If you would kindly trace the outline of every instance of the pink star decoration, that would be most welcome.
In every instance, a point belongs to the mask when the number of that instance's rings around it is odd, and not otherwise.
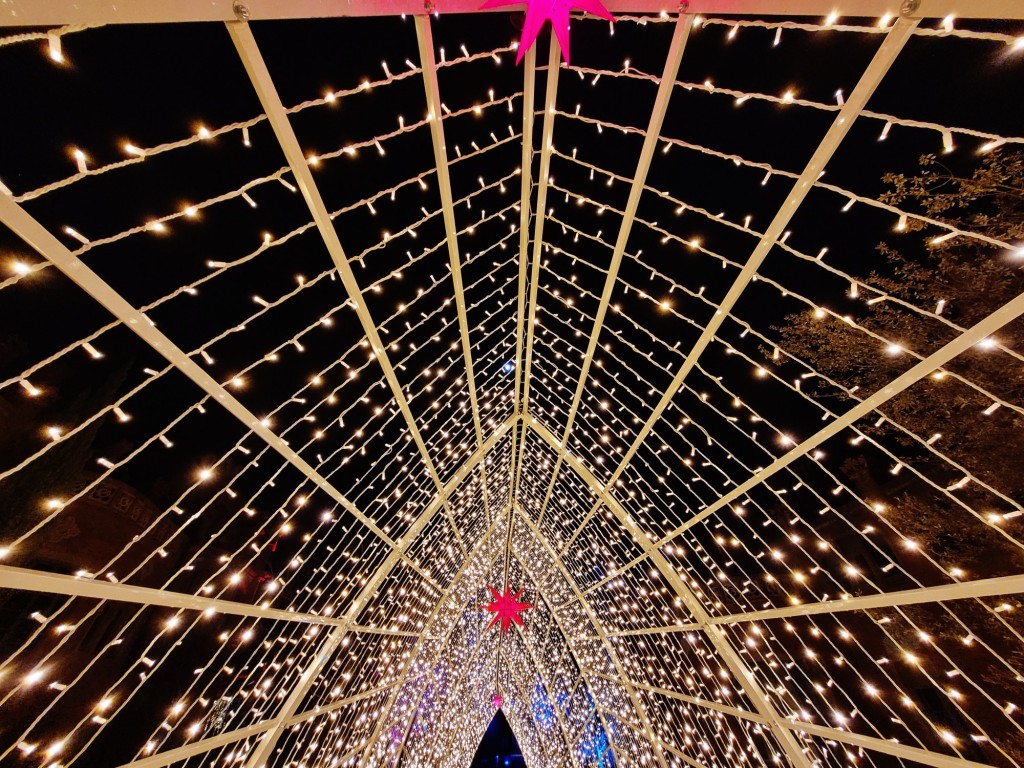
[[[599,0],[526,0],[527,9],[522,38],[518,51],[516,63],[520,63],[525,53],[534,43],[545,21],[550,20],[567,65],[570,61],[569,26],[570,9],[576,8],[614,22],[614,17]],[[485,9],[519,4],[522,0],[488,0],[480,8]]]
[[[531,604],[517,602],[524,590],[519,590],[515,595],[511,594],[510,588],[507,584],[503,595],[494,588],[489,586],[488,587],[494,599],[490,604],[481,607],[496,614],[487,627],[488,630],[500,621],[502,633],[506,633],[510,627],[513,621],[522,627],[523,621],[519,614],[520,612],[534,608]]]

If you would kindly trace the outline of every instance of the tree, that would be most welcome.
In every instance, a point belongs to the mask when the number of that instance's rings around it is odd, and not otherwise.
[[[1021,416],[1009,408],[992,409],[993,401],[978,389],[1012,403],[1024,403],[1024,377],[1006,374],[1021,362],[987,345],[959,356],[942,370],[977,384],[977,390],[953,375],[936,374],[886,403],[881,410],[889,419],[925,441],[934,439],[933,447],[999,493],[1014,499],[1024,497],[1024,430]],[[780,348],[863,397],[881,388],[916,362],[903,349],[927,355],[955,337],[958,330],[888,300],[857,303],[852,314],[858,326],[899,346],[892,348],[840,318],[804,313],[788,316],[780,331]],[[885,262],[866,282],[889,295],[963,326],[968,328],[1024,290],[1023,262],[979,240],[961,237],[935,241],[934,236],[908,251],[884,242],[877,247]],[[892,187],[883,200],[901,207],[917,205],[923,215],[1006,242],[1024,241],[1024,154],[993,151],[983,156],[981,164],[968,176],[959,176],[930,155],[922,156],[918,175],[887,174],[884,180]],[[936,492],[914,488],[914,497],[942,505],[942,520],[923,522],[916,508],[914,518],[904,521],[927,550],[972,560],[976,576],[993,567],[1012,574],[1024,571],[1024,550]],[[963,479],[964,473],[892,425],[884,424],[871,433],[899,446],[920,470],[945,488]],[[973,482],[954,492],[974,509],[1011,512],[1011,504]],[[1014,322],[1000,330],[994,341],[1012,350],[1024,350],[1024,325]],[[819,384],[811,393],[822,398],[836,394],[827,384]],[[951,530],[963,533],[963,547],[942,537]],[[929,226],[912,218],[905,223],[906,231],[920,231]],[[984,564],[978,562],[979,548],[988,547]],[[992,552],[998,552],[1003,562],[994,562]]]
[[[851,455],[842,466],[850,485],[869,500],[885,495],[884,521],[896,531],[889,540],[898,564],[927,583],[936,583],[936,572],[897,543],[900,536],[910,540],[948,571],[968,579],[1024,573],[1024,547],[1019,527],[1024,519],[1011,514],[1024,496],[1024,417],[1011,407],[996,407],[992,395],[1011,404],[1024,403],[1024,377],[1019,375],[1021,359],[1001,348],[1024,353],[1024,324],[1015,321],[998,330],[993,339],[957,357],[944,368],[886,403],[880,410],[888,421],[859,428],[933,482],[934,486],[906,471],[893,476],[893,461],[877,450]],[[876,246],[883,262],[864,283],[877,290],[864,290],[845,312],[854,324],[826,313],[791,314],[778,329],[782,356],[801,360],[863,399],[918,362],[907,351],[926,356],[959,334],[941,318],[966,329],[1024,291],[1024,251],[1014,255],[976,238],[942,236],[935,226],[911,218],[902,222],[890,240]],[[1024,152],[995,151],[982,155],[966,173],[957,173],[933,155],[922,156],[916,175],[886,174],[885,203],[1006,243],[1024,243]],[[1016,685],[1008,666],[1024,670],[1024,653],[1017,637],[1024,631],[1020,599],[966,600],[942,606],[928,605],[869,612],[872,622],[886,621],[893,655],[921,647],[921,628],[930,635],[935,658],[944,647],[962,670],[998,700]],[[998,743],[976,747],[967,738],[960,749],[978,750],[990,762],[1024,761],[1024,736],[995,708],[974,698],[964,709]],[[975,732],[939,690],[922,697],[921,718],[962,732]],[[836,389],[822,380],[804,389],[813,396],[835,401]],[[919,674],[909,669],[896,675],[904,689],[923,691]],[[982,638],[992,653],[966,653],[974,638]],[[990,610],[1003,602],[1013,610]],[[967,472],[978,480],[963,482]]]

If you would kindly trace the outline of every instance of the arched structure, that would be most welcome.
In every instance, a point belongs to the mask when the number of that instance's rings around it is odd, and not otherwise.
[[[918,270],[952,247],[1011,274],[1022,243],[986,219],[937,216],[914,197],[885,196],[881,172],[912,174],[918,153],[947,154],[967,168],[1024,144],[1011,104],[1024,67],[1024,7],[1009,0],[820,3],[815,0],[702,0],[667,8],[648,0],[609,2],[618,23],[575,17],[572,68],[546,40],[517,68],[507,13],[476,13],[477,2],[276,2],[77,3],[12,0],[0,8],[0,50],[11,107],[0,164],[0,221],[9,231],[0,305],[10,316],[0,394],[9,435],[0,444],[2,642],[0,762],[15,765],[468,766],[500,694],[529,766],[1020,766],[1024,760],[1020,595],[1024,590],[1018,457],[1021,296],[1001,277],[949,311],[871,248],[895,229]],[[515,584],[535,605],[524,631],[484,632],[486,585]],[[908,400],[934,402],[944,428],[930,433]],[[853,357],[845,378],[828,358]],[[799,326],[809,313],[833,332]],[[962,277],[934,270],[939,285]]]

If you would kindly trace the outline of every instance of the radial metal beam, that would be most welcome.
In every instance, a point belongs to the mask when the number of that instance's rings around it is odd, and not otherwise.
[[[201,21],[222,22],[238,19],[258,20],[411,15],[424,13],[423,0],[261,0],[250,2],[231,0],[177,0],[173,3],[157,3],[148,0],[6,0],[0,7],[0,24],[7,26],[42,26],[193,22]],[[745,0],[740,5],[734,0],[689,0],[689,13],[761,16],[827,16],[834,6],[821,0]],[[963,18],[1024,19],[1024,6],[1017,0],[922,0],[914,15],[941,19],[951,13]],[[900,12],[902,0],[845,0],[841,11],[848,17],[894,16]],[[677,3],[662,0],[605,0],[604,4],[614,13],[658,14],[675,10]],[[441,14],[480,12],[480,0],[433,0],[430,9]]]
[[[247,428],[304,475],[307,479],[333,499],[395,551],[399,546],[366,515],[294,451],[284,440],[263,424],[260,420],[157,328],[147,316],[137,309],[72,253],[45,228],[7,195],[0,193],[0,221],[48,261],[54,265],[153,349],[198,386]],[[415,564],[409,563],[414,569],[421,570]]]
[[[991,768],[991,766],[902,744],[897,742],[823,726],[787,719],[782,722],[782,726],[798,734],[808,734],[816,737],[887,754],[937,768]],[[756,714],[733,707],[695,698],[672,690],[631,681],[633,686],[656,694],[694,704],[721,712],[728,715],[757,723],[765,724],[763,718]],[[596,672],[592,672],[595,676],[614,679]]]
[[[861,611],[917,604],[924,604],[966,599],[974,599],[1024,593],[1024,575],[1013,575],[877,594],[755,611],[710,618],[709,623],[726,625],[731,624],[853,611]]]
[[[412,680],[404,679],[386,685],[364,691],[322,706],[285,718],[280,716],[204,739],[153,755],[123,764],[119,768],[163,768],[197,755],[225,746],[251,736],[258,735],[276,727],[288,728],[317,717],[331,713],[343,707],[397,686],[405,685]]]
[[[690,14],[678,14],[675,27],[646,132],[611,258],[592,329],[582,361],[580,374],[568,414],[560,448],[551,475],[551,479],[544,497],[537,522],[542,522],[569,445],[569,439],[584,392],[619,270],[631,232],[637,210],[660,134],[687,40],[695,18]]]
[[[617,683],[622,685],[630,700],[632,708],[641,722],[647,724],[647,718],[636,691],[628,684],[628,679],[614,647],[608,638],[595,611],[586,599],[580,596],[580,604],[598,635],[604,649],[615,668],[618,678]],[[542,547],[555,564],[563,579],[573,594],[580,595],[580,590],[573,577],[552,547],[547,539],[525,511],[517,507],[518,516],[534,538]],[[555,612],[551,614],[567,642],[573,642],[573,636],[566,632]],[[659,750],[654,750],[661,768],[668,768],[666,760]],[[602,715],[602,722],[612,744],[612,733]],[[583,666],[579,662],[580,657],[573,648],[573,654],[582,671]],[[592,691],[596,690],[588,680],[588,688]],[[529,572],[534,582],[539,583],[538,579]],[[525,569],[528,564],[520,560]],[[526,419],[532,421],[532,417],[527,415]]]
[[[462,535],[444,493],[444,487],[426,447],[389,357],[328,211],[313,177],[268,69],[247,22],[239,21],[225,24],[264,109],[287,161],[356,312],[372,351],[383,372],[398,407],[407,423],[408,430],[438,491],[464,557],[467,551]]]
[[[423,76],[435,162],[452,277],[453,289],[460,331],[471,408],[478,448],[482,447],[484,441],[474,373],[459,248],[442,115],[435,56],[429,15],[416,15],[415,22],[420,59]],[[482,482],[482,495],[486,520],[490,518],[486,472],[484,463],[479,463]]]
[[[786,754],[793,768],[811,768],[811,763],[792,734],[782,726],[784,718],[777,712],[751,671],[720,627],[710,624],[707,611],[688,585],[681,578],[657,547],[587,467],[577,457],[567,456],[567,462],[586,484],[599,495],[606,506],[642,549],[699,625],[747,697],[762,716]],[[549,430],[530,415],[526,415],[527,424],[546,442],[554,448],[558,441]],[[595,626],[604,643],[609,641],[595,616]],[[586,598],[580,595],[581,605],[589,609]],[[619,673],[625,680],[625,675],[619,669]]]
[[[805,456],[826,441],[875,411],[892,399],[945,365],[962,353],[972,348],[1008,323],[1024,316],[1024,293],[1022,293],[933,353],[869,397],[850,409],[813,435],[801,442],[789,451],[705,508],[657,542],[660,547],[741,497],[798,459]]]
[[[903,744],[897,742],[806,723],[787,721],[784,726],[796,733],[805,734],[886,754],[937,768],[992,768],[992,766]]]
[[[354,625],[349,620],[250,604],[171,591],[111,582],[101,579],[87,578],[0,565],[0,588],[146,605],[248,617],[260,619],[336,627],[347,627],[350,631],[401,636],[413,636],[417,634],[398,630]]]
[[[531,46],[524,56],[523,124],[522,139],[519,251],[519,264],[516,325],[516,348],[513,372],[513,414],[521,414],[521,374],[523,367],[524,329],[530,238],[529,233],[532,195],[533,135],[535,100],[536,46]],[[509,561],[517,461],[517,438],[519,431],[518,427],[513,430],[510,459],[507,538],[505,552],[506,566],[503,580],[507,582],[507,562]]]
[[[639,689],[669,697],[705,709],[709,709],[739,718],[762,724],[766,724],[764,717],[756,713],[734,707],[717,702],[699,698],[667,689],[638,682],[630,679],[630,684]],[[612,677],[590,670],[591,675],[614,681]]]
[[[611,489],[630,463],[665,411],[737,302],[771,249],[779,239],[792,218],[887,72],[891,67],[919,22],[906,18],[899,18],[891,28],[849,97],[841,109],[766,230],[715,312],[660,399],[606,484],[605,489]],[[582,524],[568,540],[573,541],[582,529]],[[596,511],[596,506],[584,520],[584,525]]]
[[[458,486],[486,456],[493,446],[517,419],[513,416],[477,450],[449,482],[445,489],[445,496],[438,494],[430,505],[420,514],[403,539],[400,549],[396,550],[382,563],[364,586],[350,608],[350,619],[355,620],[397,564],[406,557],[407,550],[440,509],[443,498],[455,490]],[[304,672],[282,706],[280,716],[286,718],[294,713],[315,681],[318,673],[344,639],[346,632],[345,627],[337,627],[332,631],[324,645],[324,649]],[[245,768],[258,768],[268,761],[286,727],[280,726],[268,730],[248,758]],[[454,586],[450,585],[438,602],[438,607],[446,600]],[[468,554],[463,565],[463,571],[469,561]]]
[[[551,35],[550,39],[543,127],[539,170],[530,280],[530,290],[527,317],[526,359],[523,374],[523,394],[518,413],[521,417],[527,411],[529,400],[537,308],[538,285],[541,259],[543,250],[543,232],[546,215],[547,197],[550,175],[550,166],[553,143],[553,130],[558,80],[561,64],[561,52],[555,35]],[[512,480],[514,484],[513,506],[518,503],[522,471],[522,466],[526,434],[524,429],[521,439],[519,454]],[[521,375],[518,369],[516,375]]]
[[[448,588],[432,609],[423,626],[432,627],[438,613],[446,603],[463,576],[478,556],[485,548],[488,542],[496,531],[499,520],[495,518],[453,578]],[[360,762],[365,762],[384,729],[387,718],[394,706],[401,690],[395,689],[382,709],[382,714],[363,752]],[[423,643],[427,638],[425,629],[409,654],[404,673],[412,668],[419,656]],[[450,632],[441,640],[442,646],[447,643]]]
[[[940,348],[867,398],[848,410],[810,437],[802,441],[785,454],[722,496],[659,540],[655,546],[659,548],[743,496],[798,459],[805,456],[836,435],[877,410],[889,401],[944,366],[960,354],[972,348],[1007,324],[1024,315],[1024,293],[1022,293]],[[643,561],[647,556],[646,552],[628,564],[627,569]],[[602,489],[603,496],[611,498],[611,482]],[[549,444],[558,445],[554,436],[545,429]],[[585,465],[577,457],[574,462],[581,467]],[[610,576],[603,579],[602,584],[616,577]],[[531,425],[539,424],[533,419]]]

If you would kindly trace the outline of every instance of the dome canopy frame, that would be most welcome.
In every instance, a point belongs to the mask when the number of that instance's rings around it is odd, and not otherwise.
[[[624,209],[561,436],[531,410],[531,382],[556,118],[561,54],[553,38],[549,47],[539,150],[534,149],[535,111],[523,109],[513,413],[496,425],[488,424],[478,399],[460,244],[444,129],[430,16],[415,2],[323,4],[317,2],[255,3],[243,10],[223,2],[135,3],[13,3],[24,24],[224,21],[368,343],[433,488],[433,496],[402,536],[394,538],[295,449],[39,222],[12,195],[0,194],[0,221],[65,274],[315,486],[342,507],[389,548],[342,618],[0,565],[0,586],[64,595],[277,620],[319,627],[327,633],[272,717],[134,760],[136,768],[166,766],[254,736],[259,739],[244,761],[249,768],[268,764],[291,727],[384,692],[383,711],[366,743],[339,758],[375,759],[397,703],[415,678],[411,671],[428,639],[445,647],[460,625],[447,615],[471,593],[470,576],[486,575],[497,562],[506,581],[512,564],[541,590],[551,576],[518,551],[516,541],[529,542],[553,566],[568,593],[549,613],[580,668],[579,680],[592,692],[616,685],[641,734],[660,768],[669,768],[672,757],[697,768],[706,766],[656,733],[640,693],[669,697],[768,729],[791,768],[814,768],[804,738],[808,736],[940,768],[968,768],[981,763],[842,729],[795,720],[783,714],[727,629],[741,623],[1024,592],[1024,576],[1008,576],[742,612],[714,613],[664,553],[665,546],[825,444],[1024,313],[1024,296],[1018,296],[922,359],[890,383],[846,410],[682,523],[657,537],[643,528],[614,492],[628,481],[627,470],[747,288],[770,250],[784,237],[787,227],[924,16],[942,18],[955,9],[943,0],[925,0],[896,19],[800,174],[714,312],[606,481],[596,474],[594,461],[571,450],[574,428],[648,175],[696,13],[731,13],[735,4],[724,0],[696,0],[672,15],[674,31]],[[250,27],[248,19],[390,14],[413,13],[457,319],[459,349],[465,369],[473,450],[445,481],[429,447],[356,274]],[[631,679],[615,641],[627,635],[697,632],[709,643],[753,707],[750,711]],[[436,584],[438,596],[421,633],[375,626],[358,618],[397,569],[405,567],[430,583],[435,580],[412,553],[425,530],[442,517],[451,528],[463,562],[447,586]],[[303,712],[302,707],[322,672],[353,634],[416,638],[400,679]],[[693,620],[679,625],[619,632],[606,630],[590,596],[618,575],[641,564],[651,566]],[[634,559],[584,588],[561,559],[588,524],[605,510],[640,550]],[[591,495],[594,503],[557,547],[543,531],[561,473],[568,472]],[[539,441],[554,459],[535,518],[522,505],[527,439]],[[459,525],[452,501],[462,486],[478,479],[486,529],[473,547]],[[824,15],[832,10],[813,0],[748,4],[752,15]],[[983,18],[1024,18],[1020,4],[988,0],[970,4],[969,12]],[[586,725],[571,727],[560,707],[554,713],[566,749],[558,760],[573,759],[571,740]],[[882,16],[893,4],[879,0],[850,0],[850,15]],[[536,54],[530,50],[524,63],[523,103],[534,104]],[[600,647],[612,666],[605,671],[583,666],[586,642]],[[614,12],[664,12],[646,0],[607,3]],[[596,702],[596,713],[615,753],[621,729]],[[508,498],[494,497],[487,476],[498,471],[508,473]],[[553,690],[529,643],[510,651],[527,655],[547,692]],[[477,2],[436,2],[430,11],[468,13]],[[565,606],[576,606],[585,636],[558,617]],[[507,440],[506,466],[497,471],[487,462]],[[408,736],[417,709],[405,711],[397,727]],[[522,700],[528,698],[521,679],[509,678]],[[536,180],[531,177],[535,154],[539,162]],[[472,652],[491,651],[481,640]],[[503,657],[499,639],[495,667]]]

